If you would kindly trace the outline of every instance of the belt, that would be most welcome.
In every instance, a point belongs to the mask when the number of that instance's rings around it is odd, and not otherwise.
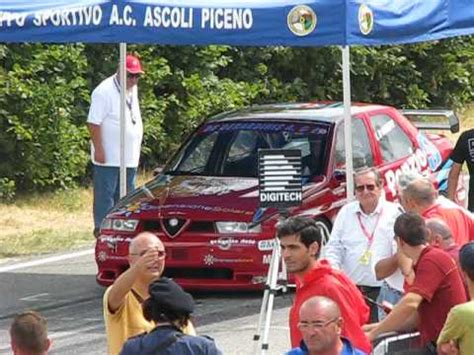
[[[364,293],[365,292],[370,292],[379,291],[380,289],[380,287],[365,286],[361,285],[357,285],[357,287],[360,291]]]
[[[403,295],[403,291],[401,291],[391,286],[388,282],[384,281],[383,282],[383,286],[387,288],[391,291],[399,293],[401,295]]]

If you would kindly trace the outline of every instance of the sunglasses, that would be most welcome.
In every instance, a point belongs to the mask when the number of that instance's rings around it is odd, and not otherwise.
[[[140,78],[140,75],[142,74],[136,73],[127,73],[127,77],[131,79],[136,79]]]
[[[138,253],[130,253],[130,255],[135,256],[140,256],[140,257],[146,254],[146,252],[150,249],[145,249]],[[163,258],[166,256],[166,252],[163,250],[158,250],[158,258],[162,259]]]
[[[376,187],[376,185],[374,184],[368,184],[364,185],[357,185],[355,188],[356,191],[358,192],[362,192],[366,189],[368,191],[374,191]]]

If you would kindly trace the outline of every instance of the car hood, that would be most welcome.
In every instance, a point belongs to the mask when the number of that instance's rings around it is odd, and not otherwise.
[[[176,176],[163,174],[139,188],[122,199],[107,216],[111,217],[147,219],[165,218],[174,216],[204,220],[212,220],[254,222],[258,221],[276,213],[275,208],[265,209],[259,207],[258,179],[252,178],[218,177],[180,175]],[[321,188],[321,183],[312,183],[304,186],[303,195],[312,194]]]
[[[220,220],[230,219],[231,220],[248,221],[252,219],[258,209],[258,180],[253,178],[244,178],[196,176],[176,176],[164,174],[147,183],[122,199],[108,215],[114,217],[123,216],[129,218],[164,218],[171,216],[191,217],[207,220],[213,220],[218,213]]]

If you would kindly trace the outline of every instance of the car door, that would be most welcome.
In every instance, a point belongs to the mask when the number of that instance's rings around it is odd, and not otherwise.
[[[397,195],[397,185],[399,176],[404,172],[412,170],[421,171],[426,167],[425,157],[417,154],[417,146],[416,139],[400,125],[396,118],[392,116],[390,112],[383,111],[367,113],[375,142],[376,155],[381,157],[380,171],[385,181],[386,198],[393,201]]]

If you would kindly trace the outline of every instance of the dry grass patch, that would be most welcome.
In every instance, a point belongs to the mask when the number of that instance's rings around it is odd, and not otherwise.
[[[92,199],[92,188],[78,188],[76,189],[61,190],[50,193],[36,193],[20,196],[11,204],[0,204],[0,253],[0,258],[24,255],[39,254],[60,251],[72,250],[87,246],[92,247],[96,241],[93,236]],[[138,186],[149,180],[153,175],[149,172],[140,172],[137,179]]]
[[[18,197],[14,204],[0,204],[0,251],[0,257],[45,253],[56,251],[76,249],[80,247],[93,245],[91,205],[92,198],[90,189],[72,189],[53,193],[37,194]]]

